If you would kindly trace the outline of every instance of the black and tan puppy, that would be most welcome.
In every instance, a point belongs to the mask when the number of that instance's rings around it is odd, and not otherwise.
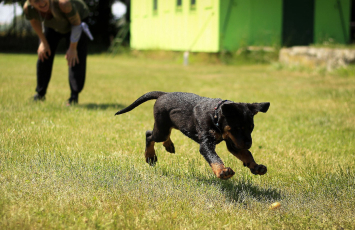
[[[254,128],[253,116],[259,112],[267,112],[271,103],[236,103],[232,101],[202,97],[191,93],[176,92],[168,93],[157,91],[153,91],[143,95],[130,105],[122,110],[118,111],[115,115],[126,113],[148,100],[157,99],[154,106],[154,117],[155,121],[153,131],[146,131],[146,143],[145,154],[146,162],[153,166],[157,161],[157,157],[155,153],[154,146],[155,142],[162,142],[166,150],[171,153],[175,152],[174,145],[170,138],[171,130],[174,128],[179,130],[184,134],[195,141],[200,144],[200,152],[210,165],[216,176],[221,179],[227,179],[231,177],[235,174],[231,168],[225,167],[223,162],[217,154],[214,147],[222,141],[225,141],[229,151],[240,160],[250,169],[253,174],[262,175],[267,172],[267,168],[263,165],[259,165],[255,162],[251,153],[248,149],[252,146],[252,139],[251,134]]]

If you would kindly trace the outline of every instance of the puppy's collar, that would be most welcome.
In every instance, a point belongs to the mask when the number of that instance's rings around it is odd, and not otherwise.
[[[220,106],[226,102],[227,101],[229,100],[222,100],[224,101],[220,101],[214,109],[215,115],[214,113],[213,121],[215,125],[218,129],[221,133],[221,130],[219,128],[218,117],[218,113]]]

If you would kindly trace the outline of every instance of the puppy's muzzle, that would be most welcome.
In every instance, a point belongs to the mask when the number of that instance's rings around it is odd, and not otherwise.
[[[246,141],[245,140],[241,140],[236,138],[227,130],[228,131],[225,131],[223,135],[223,139],[228,140],[232,143],[235,149],[250,149],[252,145],[252,141],[251,139]]]
[[[245,142],[244,145],[244,149],[250,149],[252,145],[252,143],[250,140],[249,142]]]

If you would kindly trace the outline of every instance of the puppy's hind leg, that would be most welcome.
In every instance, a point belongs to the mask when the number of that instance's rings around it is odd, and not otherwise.
[[[152,131],[148,131],[150,130],[146,131],[146,142],[145,155],[146,161],[149,165],[153,166],[155,165],[157,161],[157,157],[155,153],[154,145],[155,143],[152,139]]]
[[[175,153],[175,148],[173,143],[170,138],[171,130],[172,129],[170,129],[168,137],[166,140],[166,141],[163,142],[163,146],[165,147],[166,151],[171,153]]]
[[[175,149],[173,144],[171,140],[170,139],[170,133],[171,129],[168,124],[164,123],[156,123],[155,122],[153,131],[147,131],[146,134],[146,147],[145,154],[146,162],[152,166],[154,166],[157,161],[157,157],[155,152],[154,147],[155,142],[164,142],[163,144],[168,152],[175,152]]]

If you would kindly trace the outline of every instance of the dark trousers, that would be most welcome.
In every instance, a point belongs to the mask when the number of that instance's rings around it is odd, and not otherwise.
[[[55,54],[59,41],[64,37],[66,41],[66,47],[69,47],[70,41],[70,36],[71,32],[64,34],[59,33],[54,30],[50,28],[46,27],[45,30],[45,36],[49,44],[51,52],[50,56],[42,62],[39,58],[37,64],[37,83],[36,92],[43,97],[46,93],[47,89],[51,76],[54,58]],[[73,67],[69,67],[69,83],[71,91],[71,97],[77,98],[84,86],[86,73],[87,42],[87,35],[83,32],[78,43],[77,47],[77,51],[79,60],[79,64],[77,64]]]

